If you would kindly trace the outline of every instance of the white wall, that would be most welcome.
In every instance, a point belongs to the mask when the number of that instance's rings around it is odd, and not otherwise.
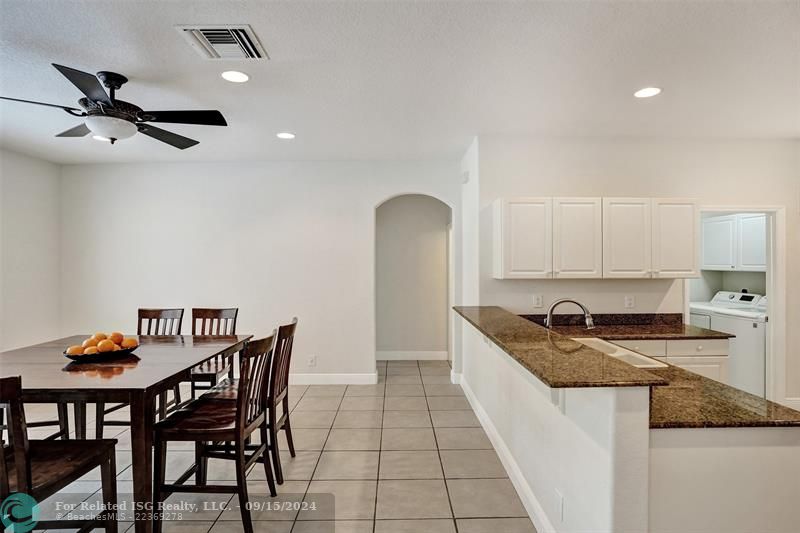
[[[14,152],[0,149],[0,351],[59,337],[60,290],[59,227],[60,207],[60,171],[58,166]]]
[[[375,370],[374,278],[375,208],[390,197],[406,193],[426,193],[452,205],[460,217],[458,164],[442,162],[379,163],[368,162],[268,163],[245,163],[80,165],[63,167],[62,268],[62,331],[133,330],[138,306],[212,306],[239,306],[239,331],[265,336],[279,323],[300,317],[293,363],[294,372],[368,375]],[[318,356],[317,367],[309,368],[307,364],[310,355]]]
[[[619,293],[635,295],[637,304],[634,312],[683,312],[682,282],[661,281],[622,281],[616,284],[607,280],[589,281],[504,281],[491,279],[491,203],[495,198],[507,196],[598,196],[695,197],[704,205],[786,206],[787,248],[787,324],[797,324],[800,319],[800,166],[800,141],[770,141],[574,140],[544,140],[525,137],[481,136],[480,141],[480,296],[482,305],[502,305],[516,312],[531,312],[530,293],[543,293],[546,306],[549,300],[566,294],[586,300],[592,312],[625,312]],[[787,356],[788,396],[800,396],[800,331],[790,327],[788,331]]]
[[[377,350],[381,352],[439,352],[442,357],[446,357],[447,348],[448,286],[448,227],[451,217],[451,209],[439,200],[424,195],[402,195],[381,204],[376,211],[376,316]],[[408,358],[419,358],[406,353]]]

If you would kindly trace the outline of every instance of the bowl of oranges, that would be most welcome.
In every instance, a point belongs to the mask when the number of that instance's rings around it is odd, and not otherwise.
[[[138,340],[133,337],[125,337],[121,332],[114,332],[108,335],[99,331],[92,336],[83,341],[81,345],[76,345],[70,346],[62,353],[68,358],[77,362],[95,362],[112,359],[116,359],[132,353],[138,346]]]

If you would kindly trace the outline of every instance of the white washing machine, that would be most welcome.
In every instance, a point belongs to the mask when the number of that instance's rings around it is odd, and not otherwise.
[[[729,353],[728,382],[731,386],[765,398],[766,382],[766,324],[768,320],[767,311],[767,297],[749,293],[719,291],[710,302],[691,302],[690,307],[690,324],[697,326],[734,335],[730,340]]]

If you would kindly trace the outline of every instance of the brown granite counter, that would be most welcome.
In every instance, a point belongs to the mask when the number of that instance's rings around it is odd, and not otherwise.
[[[665,368],[639,369],[575,342],[564,335],[587,336],[587,328],[575,326],[556,326],[557,332],[550,331],[528,319],[512,314],[501,307],[455,307],[458,313],[540,380],[552,388],[631,386],[651,386],[650,429],[687,428],[776,427],[800,426],[800,412],[671,365]],[[593,335],[607,339],[688,338],[727,338],[723,337],[609,337],[602,324]],[[677,327],[662,324],[658,327]]]
[[[552,388],[648,386],[667,383],[663,379],[647,371],[634,367],[511,313],[499,307],[455,307],[457,312],[515,360],[543,382]]]
[[[666,368],[650,369],[648,371],[663,378],[670,383],[665,386],[659,386],[651,388],[650,429],[668,428],[766,427],[800,426],[800,412],[791,409],[697,374],[670,365]]]
[[[703,339],[725,339],[735,337],[730,334],[702,328],[683,323],[683,315],[679,313],[669,314],[603,314],[593,315],[596,327],[590,330],[586,329],[583,315],[554,315],[554,325],[553,330],[568,337],[596,337],[608,340],[676,340]],[[540,325],[544,323],[545,315],[520,315],[524,318]]]

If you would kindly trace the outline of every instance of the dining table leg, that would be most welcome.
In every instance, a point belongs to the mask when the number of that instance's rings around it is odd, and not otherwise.
[[[135,533],[153,533],[153,470],[152,457],[154,406],[154,395],[143,392],[132,395],[130,403],[131,433],[132,453],[134,460],[132,465],[134,510],[135,514],[134,521]]]

